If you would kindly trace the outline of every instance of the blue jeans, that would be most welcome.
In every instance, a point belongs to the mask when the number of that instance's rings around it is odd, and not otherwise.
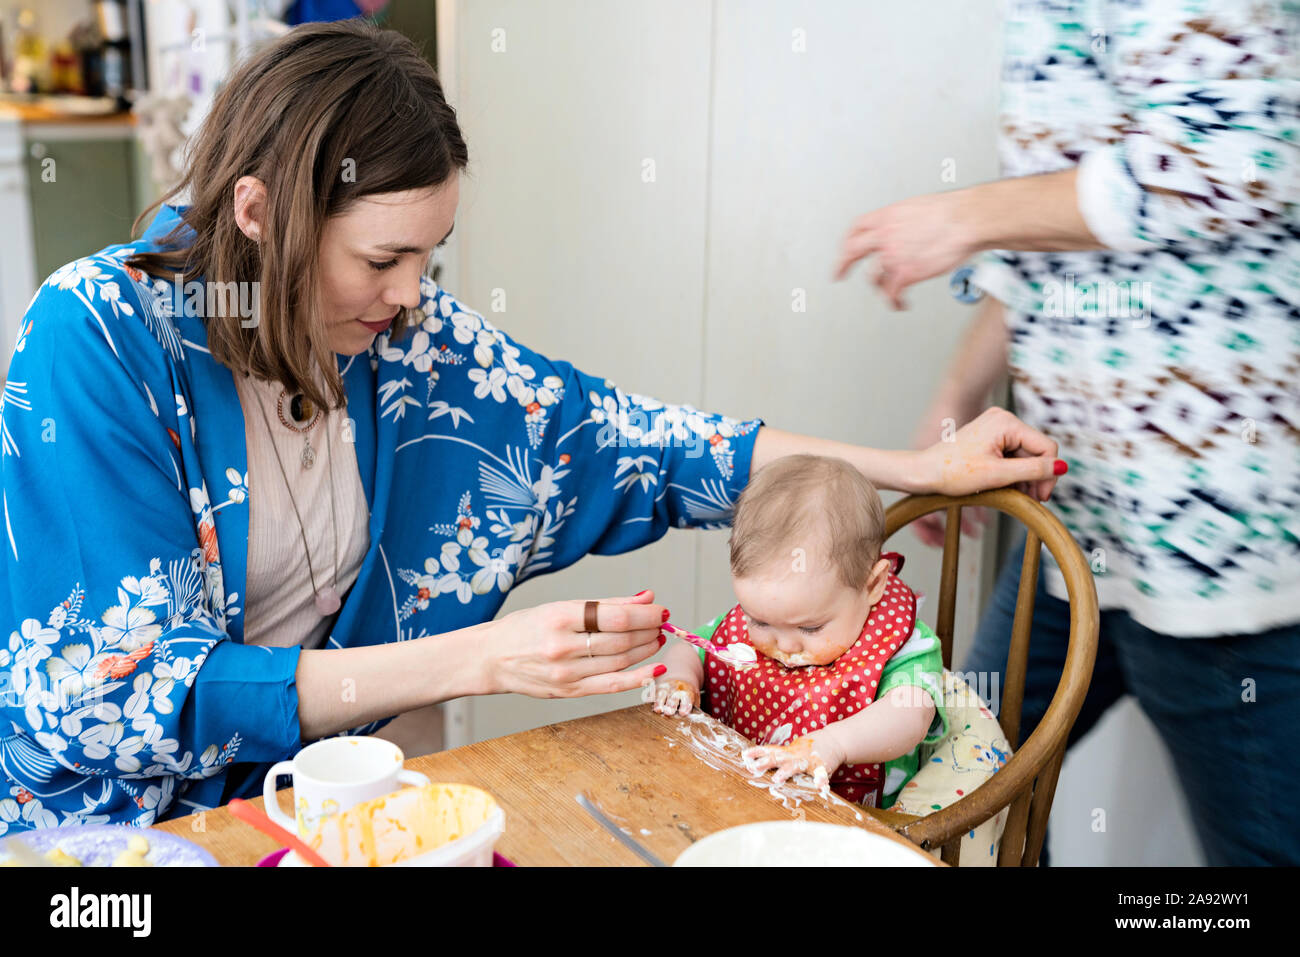
[[[1300,726],[1300,623],[1255,634],[1206,638],[1179,638],[1157,633],[1135,622],[1125,611],[1103,611],[1100,618],[1099,648],[1089,691],[1069,737],[1067,748],[1086,735],[1102,715],[1126,693],[1133,694],[1169,749],[1209,865],[1300,865],[1300,822],[1291,803],[1300,799],[1300,765],[1292,752]],[[1020,737],[1022,744],[1040,721],[1058,685],[1068,642],[1068,604],[1047,594],[1040,569],[1029,650]],[[995,674],[1002,689],[1024,549],[1023,539],[1009,555],[978,628],[971,652],[958,671]]]

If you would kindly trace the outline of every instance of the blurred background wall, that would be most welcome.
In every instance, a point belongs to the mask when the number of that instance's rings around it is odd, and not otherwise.
[[[693,0],[648,4],[571,0],[542,3],[477,1],[444,4],[440,65],[472,152],[444,283],[524,343],[616,381],[624,389],[838,440],[887,447],[906,446],[971,310],[937,282],[917,290],[909,313],[892,313],[859,277],[840,284],[830,281],[839,241],[854,216],[902,196],[939,189],[945,161],[965,184],[993,177],[997,20],[966,3],[940,2],[953,38],[982,36],[986,41],[924,54],[931,28],[900,7],[858,4],[704,3]],[[628,594],[650,586],[682,623],[702,624],[732,604],[725,532],[673,532],[651,548],[615,558],[590,557],[567,571],[529,581],[512,593],[507,610],[558,598]],[[632,697],[567,703],[488,697],[472,704],[472,737],[480,738],[637,701]],[[985,563],[982,548],[965,549],[963,635],[969,632]],[[905,542],[911,581],[937,580],[938,552]],[[489,311],[498,289],[507,307],[496,316]]]

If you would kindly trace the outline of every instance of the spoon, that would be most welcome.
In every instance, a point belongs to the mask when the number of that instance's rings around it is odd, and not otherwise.
[[[584,790],[575,796],[578,803],[603,827],[614,837],[652,866],[663,867],[667,865],[637,841],[628,835],[604,814],[599,809]]]
[[[277,824],[261,811],[244,800],[236,798],[231,800],[228,806],[232,815],[290,848],[312,866],[323,867],[331,866],[325,859],[296,836]]]
[[[718,645],[709,640],[666,622],[660,627],[681,639],[714,655],[720,660],[739,669],[744,669],[754,666],[757,662],[757,654],[751,645],[740,642],[725,646]]]

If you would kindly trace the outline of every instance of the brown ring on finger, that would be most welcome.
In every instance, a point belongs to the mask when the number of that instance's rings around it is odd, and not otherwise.
[[[598,624],[597,611],[600,602],[589,600],[584,603],[584,631],[590,634],[599,631]]]

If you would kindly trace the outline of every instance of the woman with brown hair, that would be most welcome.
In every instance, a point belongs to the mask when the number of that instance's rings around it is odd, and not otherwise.
[[[0,740],[0,830],[110,821],[144,824],[254,792],[267,766],[323,735],[372,732],[394,716],[460,696],[509,692],[561,698],[635,689],[662,669],[642,663],[660,648],[666,611],[648,590],[631,597],[549,603],[493,620],[511,588],[526,577],[657,541],[669,527],[723,526],[752,469],[794,451],[845,457],[881,488],[961,493],[1025,480],[1051,490],[1056,445],[1001,410],[991,410],[948,442],[922,452],[883,451],[804,437],[634,394],[521,346],[426,277],[427,260],[452,230],[467,149],[433,71],[402,36],[353,21],[300,26],[235,70],[192,145],[188,174],[141,238],[65,265],[44,283],[22,323],[3,408],[4,578],[0,606],[12,632],[0,651],[5,733]]]

